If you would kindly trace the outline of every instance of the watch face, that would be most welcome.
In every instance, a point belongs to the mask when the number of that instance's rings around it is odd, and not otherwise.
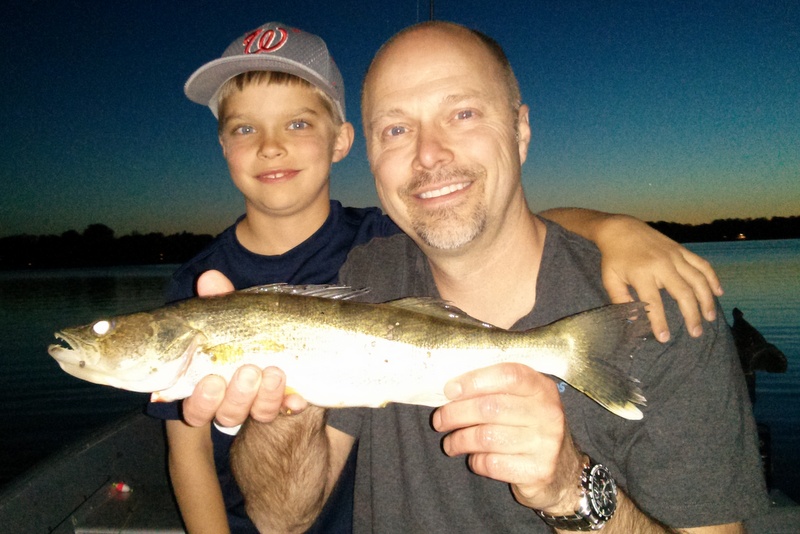
[[[616,508],[616,485],[608,470],[603,465],[595,465],[592,469],[589,478],[589,486],[588,496],[592,507],[596,514],[604,520],[610,519]]]

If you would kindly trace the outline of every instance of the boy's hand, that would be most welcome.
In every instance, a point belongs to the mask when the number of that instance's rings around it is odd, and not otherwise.
[[[285,375],[279,368],[271,367],[262,370],[252,365],[245,365],[236,371],[229,384],[220,376],[210,375],[202,379],[197,385],[192,395],[183,401],[183,417],[186,423],[193,426],[199,426],[215,420],[219,426],[234,427],[243,423],[249,416],[260,422],[270,422],[276,418],[283,408],[285,412],[300,413],[308,404],[298,395],[285,396]],[[208,271],[199,277],[197,285],[198,295],[207,296],[226,293],[234,290],[233,284],[219,271]]]
[[[686,323],[687,332],[695,338],[702,334],[702,318],[714,322],[716,315],[715,296],[721,296],[723,292],[719,279],[709,262],[637,219],[625,216],[615,216],[607,218],[607,223],[597,237],[597,242],[602,254],[601,262],[603,283],[613,303],[631,302],[630,286],[637,292],[639,300],[648,303],[647,309],[653,332],[660,342],[669,341],[670,334],[659,289],[665,289],[677,303]]]

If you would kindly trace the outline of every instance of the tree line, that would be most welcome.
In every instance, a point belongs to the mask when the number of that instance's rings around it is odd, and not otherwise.
[[[140,234],[136,233],[115,238],[115,231],[103,224],[91,224],[81,233],[75,230],[70,230],[59,235],[19,235],[0,238],[0,269],[84,267],[127,265],[180,264],[193,257],[214,238],[210,235],[198,235],[185,232],[171,235],[159,233]]]
[[[25,234],[0,238],[0,269],[83,267],[127,265],[174,264],[184,263],[203,249],[214,237],[204,234],[199,235],[185,232],[169,235],[158,233],[141,234],[136,232],[116,238],[114,230],[103,224],[91,224],[81,233],[75,230],[70,230],[59,235],[34,236]],[[738,240],[791,239],[800,238],[800,216],[748,219],[720,219],[707,224],[693,225],[661,221],[647,223],[680,243]]]
[[[662,221],[647,223],[679,243],[727,241],[743,240],[795,239],[800,238],[800,216],[792,216],[790,217],[780,217],[748,219],[719,219],[712,222],[698,225],[682,224]]]

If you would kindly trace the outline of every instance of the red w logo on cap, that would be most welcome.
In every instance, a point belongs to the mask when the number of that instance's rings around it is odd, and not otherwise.
[[[249,54],[268,53],[273,52],[279,49],[286,43],[288,35],[285,29],[279,27],[275,29],[258,29],[247,35],[244,39],[244,53]]]

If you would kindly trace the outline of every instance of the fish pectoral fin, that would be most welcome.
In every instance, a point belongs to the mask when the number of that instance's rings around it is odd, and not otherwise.
[[[410,311],[437,319],[455,322],[468,325],[486,328],[494,328],[492,325],[478,320],[470,316],[464,311],[444,300],[430,297],[408,297],[384,303],[385,306]]]
[[[173,339],[168,345],[166,350],[170,352],[174,350],[179,350],[182,354],[193,353],[196,348],[206,342],[207,340],[206,336],[200,331],[193,329],[189,329]]]

